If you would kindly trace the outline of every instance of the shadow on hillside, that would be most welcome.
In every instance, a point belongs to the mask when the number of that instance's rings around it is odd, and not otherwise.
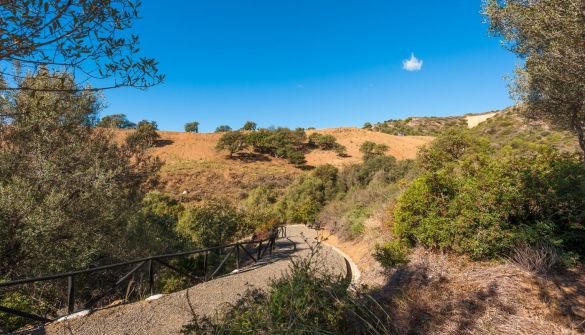
[[[546,301],[554,313],[555,319],[560,323],[564,324],[568,327],[575,328],[580,332],[585,332],[585,269],[581,266],[577,268],[569,270],[562,270],[546,275],[541,275],[533,274],[533,281],[538,290],[541,301]]]
[[[447,278],[431,274],[427,266],[419,265],[408,265],[399,269],[391,275],[384,287],[376,291],[375,295],[387,306],[399,334],[453,333],[457,334],[478,331],[478,321],[483,317],[489,317],[488,311],[495,308],[509,314],[515,314],[515,309],[505,303],[498,293],[498,283],[494,280],[489,281],[487,285],[483,287],[471,288],[467,287],[456,291]]]
[[[175,142],[172,140],[156,140],[155,143],[155,147],[162,147],[173,144]]]
[[[236,160],[241,161],[246,163],[257,162],[268,162],[272,160],[267,156],[262,154],[249,152],[245,152],[247,153],[240,153],[236,155],[229,157],[228,158],[232,160]]]

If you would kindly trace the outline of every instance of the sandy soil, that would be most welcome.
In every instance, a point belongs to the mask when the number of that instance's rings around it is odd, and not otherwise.
[[[477,115],[470,115],[465,117],[465,120],[466,118],[468,124],[468,128],[474,128],[474,127],[492,117],[496,116],[499,112],[495,112],[493,113],[489,113]]]

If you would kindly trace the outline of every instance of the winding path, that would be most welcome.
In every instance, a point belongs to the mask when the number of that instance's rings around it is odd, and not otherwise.
[[[270,259],[266,259],[251,267],[243,269],[238,273],[196,285],[186,290],[163,296],[156,300],[144,301],[96,310],[85,316],[73,319],[48,324],[29,334],[48,334],[52,335],[79,334],[97,335],[102,334],[179,334],[182,326],[190,322],[194,313],[200,315],[212,315],[225,304],[235,303],[248,288],[256,288],[263,289],[267,288],[271,280],[279,276],[288,269],[291,258],[308,254],[310,250],[309,245],[316,242],[317,232],[302,225],[288,226],[288,237],[297,243],[297,250],[293,251],[290,247],[286,248],[284,240],[278,240],[277,250]],[[345,258],[336,250],[324,244],[319,254],[323,265],[335,273],[346,275],[346,267]]]

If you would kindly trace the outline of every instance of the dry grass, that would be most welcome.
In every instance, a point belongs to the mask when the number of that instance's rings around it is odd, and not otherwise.
[[[212,197],[223,197],[236,201],[246,196],[248,191],[260,185],[282,191],[299,175],[305,172],[281,159],[249,153],[230,159],[226,153],[215,151],[215,145],[222,135],[214,133],[199,134],[176,132],[159,132],[161,137],[156,148],[151,149],[153,154],[161,158],[165,163],[161,173],[163,191],[173,195],[184,202],[195,202]],[[348,157],[338,157],[334,152],[315,150],[307,155],[307,165],[316,166],[328,163],[338,166],[358,162],[363,159],[358,147],[364,142],[368,140],[389,145],[389,153],[399,159],[414,158],[419,147],[432,140],[432,137],[400,137],[353,128],[334,128],[330,129],[316,130],[321,133],[335,135],[339,143],[347,147]],[[117,130],[115,134],[120,141],[132,131]]]
[[[400,333],[405,334],[576,334],[585,332],[585,276],[581,268],[544,277],[526,271],[511,263],[492,263],[470,262],[463,258],[433,253],[418,247],[411,256],[411,263],[390,273],[386,285],[380,289],[380,294],[386,301],[390,301],[390,308]]]

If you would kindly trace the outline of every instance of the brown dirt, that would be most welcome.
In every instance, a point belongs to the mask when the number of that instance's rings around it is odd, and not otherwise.
[[[282,159],[250,153],[231,158],[224,152],[217,152],[214,147],[222,134],[204,133],[200,134],[177,132],[159,132],[161,137],[156,147],[151,149],[153,154],[161,158],[166,163],[161,171],[162,189],[185,202],[195,202],[212,197],[224,197],[234,201],[244,198],[249,190],[261,185],[279,190],[283,190],[299,175],[305,172]],[[308,166],[316,166],[328,163],[337,166],[359,162],[363,158],[358,148],[365,140],[389,145],[389,154],[399,159],[409,159],[414,158],[419,147],[431,141],[433,137],[404,136],[406,137],[395,136],[353,128],[334,128],[330,129],[316,130],[321,133],[334,135],[340,143],[348,148],[348,157],[338,157],[332,152],[315,150],[306,155]],[[132,131],[117,131],[116,136],[121,139]]]
[[[363,283],[374,289],[388,306],[388,311],[395,321],[397,334],[585,334],[585,272],[582,267],[546,275],[538,275],[524,270],[509,262],[472,262],[460,256],[437,253],[421,248],[416,248],[411,255],[409,264],[390,270],[384,270],[372,257],[373,246],[376,241],[381,242],[383,238],[373,239],[368,237],[354,241],[344,241],[329,233],[322,233],[327,237],[327,243],[335,246],[350,256],[360,269]]]

